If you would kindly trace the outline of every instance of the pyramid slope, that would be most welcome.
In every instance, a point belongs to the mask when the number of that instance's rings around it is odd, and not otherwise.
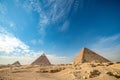
[[[21,65],[19,61],[17,61],[12,64],[12,65],[19,66]]]
[[[46,66],[51,65],[50,61],[48,59],[45,55],[46,54],[42,54],[41,56],[34,61],[31,65],[35,65]]]
[[[91,50],[87,48],[83,48],[81,51],[76,57],[73,61],[73,63],[78,63],[91,62],[110,62],[110,61],[103,57],[99,55]]]

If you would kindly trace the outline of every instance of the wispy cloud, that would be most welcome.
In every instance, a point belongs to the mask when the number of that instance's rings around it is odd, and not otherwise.
[[[73,9],[74,7],[74,11],[75,13],[78,9],[79,8],[81,8],[83,5],[83,0],[74,0],[74,4]],[[81,6],[81,7],[80,7],[80,6]]]
[[[7,8],[4,4],[0,3],[0,27],[2,27],[6,28],[10,30],[15,30],[16,29],[15,24],[12,20],[9,20],[6,16],[7,12],[8,14],[8,9]]]
[[[0,60],[1,58],[0,63],[3,64],[8,64],[13,63],[13,62],[18,60],[19,61],[23,64],[29,64],[33,62],[31,61],[33,61],[37,58],[43,53],[45,53],[45,52],[41,50],[42,51],[35,51],[30,49],[30,46],[29,46],[22,41],[18,38],[13,35],[13,34],[8,32],[8,31],[3,28],[0,28],[0,46],[1,44],[0,49]],[[47,55],[49,59],[51,62],[51,63],[55,64],[62,63],[67,63],[71,60],[67,57],[62,57],[54,55],[49,55],[51,54]],[[44,43],[40,41],[42,40],[35,40],[35,45],[37,42],[41,44]]]
[[[115,35],[107,37],[102,37],[99,42],[100,43],[106,43],[114,41],[119,40],[120,36],[120,34],[116,34],[118,35]]]
[[[63,30],[64,30],[68,28],[68,27],[63,26],[66,25],[66,21],[70,15],[70,13],[73,8],[72,8],[74,4],[73,5],[74,1],[75,0],[40,0],[42,1],[36,0],[25,0],[22,5],[24,9],[28,12],[32,11],[36,11],[39,15],[39,30],[40,34],[45,35],[46,33],[46,29],[49,24],[55,24],[53,23],[57,24],[60,23],[62,31]],[[79,4],[77,1],[75,2],[78,4]],[[80,6],[76,6],[76,8],[78,7]]]
[[[3,14],[1,15],[5,15],[7,10],[5,4],[4,6],[1,2],[0,5],[0,15]]]
[[[69,21],[65,21],[63,25],[62,26],[61,28],[60,26],[60,31],[62,31],[62,32],[67,30],[69,27]]]
[[[0,51],[3,51],[7,53],[10,53],[15,51],[18,50],[23,51],[21,50],[26,50],[30,47],[28,46],[23,43],[23,42],[18,39],[13,35],[9,33],[3,29],[1,27],[0,36],[0,43],[1,47],[0,45]]]
[[[44,43],[42,39],[35,40],[37,39],[33,39],[32,41],[31,39],[31,43],[34,45],[39,44],[43,45],[41,44],[45,44]]]
[[[115,34],[117,35],[107,36],[101,37],[101,38],[91,45],[91,48],[95,51],[99,53],[112,61],[119,61],[120,57],[120,34]]]

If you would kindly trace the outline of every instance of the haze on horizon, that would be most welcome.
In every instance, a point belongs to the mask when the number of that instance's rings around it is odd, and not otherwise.
[[[20,61],[23,64],[27,64],[31,63],[38,57],[44,52],[52,63],[70,63],[83,47],[86,47],[92,50],[108,59],[112,61],[120,61],[120,7],[120,0],[10,0],[0,0],[0,64],[10,64],[16,61]]]

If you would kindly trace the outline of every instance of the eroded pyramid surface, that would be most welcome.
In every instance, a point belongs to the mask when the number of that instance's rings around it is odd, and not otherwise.
[[[110,61],[96,53],[91,50],[87,48],[83,48],[80,52],[75,58],[73,61],[73,63],[78,63],[91,62],[110,62]]]
[[[43,66],[47,66],[51,65],[50,61],[48,59],[45,54],[43,54],[33,62],[32,65],[38,65]]]

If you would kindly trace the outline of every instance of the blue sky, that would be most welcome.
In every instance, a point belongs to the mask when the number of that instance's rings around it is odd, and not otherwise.
[[[34,59],[38,57],[44,52],[48,57],[52,63],[70,63],[79,51],[84,47],[86,47],[96,52],[112,61],[119,61],[120,57],[120,4],[119,6],[120,2],[119,0],[68,0],[10,0],[12,1],[6,0],[0,0],[0,54],[0,64],[8,64],[14,62],[15,60],[19,60],[22,64],[27,64],[31,63]]]

